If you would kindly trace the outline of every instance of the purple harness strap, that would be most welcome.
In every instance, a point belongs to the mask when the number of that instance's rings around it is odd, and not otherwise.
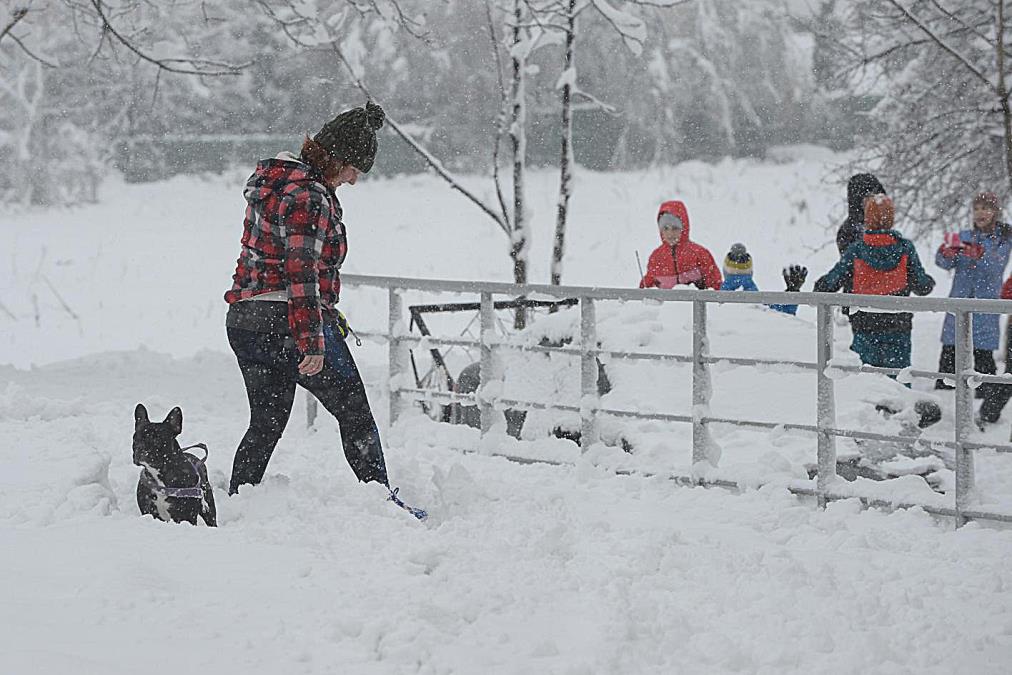
[[[208,450],[205,444],[199,443],[180,449],[184,451],[197,447],[204,449],[206,455],[202,460],[187,454],[186,458],[195,472],[196,484],[191,487],[169,487],[160,484],[148,471],[144,470],[144,475],[150,487],[155,491],[166,497],[203,499],[203,487],[199,468],[207,460]]]

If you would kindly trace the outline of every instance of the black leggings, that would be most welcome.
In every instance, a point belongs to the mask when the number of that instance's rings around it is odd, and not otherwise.
[[[993,383],[981,385],[987,386],[988,390],[981,405],[980,415],[983,420],[992,423],[997,422],[1001,415],[1003,409],[1012,397],[1012,385]],[[1012,373],[1012,338],[1007,342],[1006,351],[1005,374]]]
[[[992,351],[981,349],[973,349],[974,370],[979,373],[992,375],[996,373],[996,364]],[[948,373],[955,373],[955,345],[943,345],[940,356],[939,363],[939,372]]]
[[[982,420],[991,423],[997,422],[1001,415],[1003,409],[1012,396],[1012,385],[992,383],[983,383],[978,386],[979,397],[983,399],[979,412]],[[975,350],[973,351],[974,363],[974,370],[979,373],[994,375],[997,369],[992,351],[987,350]],[[942,348],[939,366],[939,372],[953,373],[955,369],[955,346],[947,345]],[[1005,373],[1012,372],[1012,354],[1007,353],[1006,358]]]
[[[312,393],[337,420],[346,457],[356,476],[363,482],[376,481],[386,485],[388,481],[381,443],[362,380],[346,343],[330,325],[325,325],[325,363],[322,371],[315,376],[305,376],[298,373],[299,354],[290,335],[228,327],[227,332],[230,345],[237,358],[245,382],[250,408],[250,424],[235,453],[229,490],[234,495],[242,484],[260,484],[272,454],[287,424],[293,405],[296,385],[300,385]]]

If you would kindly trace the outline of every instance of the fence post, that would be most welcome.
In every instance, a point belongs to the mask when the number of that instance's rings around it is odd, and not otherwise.
[[[581,312],[581,432],[580,445],[584,452],[598,441],[596,419],[598,404],[598,363],[595,351],[597,347],[596,328],[596,316],[594,300],[588,297],[581,297],[579,301]]]
[[[390,288],[388,292],[389,313],[388,320],[388,351],[389,373],[388,383],[389,397],[389,424],[392,428],[402,412],[402,398],[400,394],[403,374],[407,372],[407,360],[401,337],[402,328],[403,300],[398,289]]]
[[[477,394],[480,416],[480,425],[482,437],[492,429],[494,410],[491,400],[486,399],[484,390],[487,384],[492,381],[493,359],[492,341],[495,328],[495,319],[493,299],[491,292],[482,292],[480,298],[480,379]]]
[[[818,304],[817,309],[817,458],[818,465],[817,482],[817,500],[820,508],[825,508],[829,487],[836,478],[836,454],[835,437],[827,431],[836,426],[834,383],[825,373],[833,354],[833,338],[832,305]]]
[[[708,364],[703,359],[709,355],[709,347],[707,335],[706,303],[702,301],[693,301],[692,417],[692,462],[693,466],[702,461],[707,461],[716,466],[716,458],[711,456],[711,443],[706,425],[701,418],[709,414],[709,405],[711,394],[711,387]]]
[[[967,521],[963,514],[969,504],[974,486],[974,462],[973,451],[964,446],[971,433],[973,421],[973,390],[969,387],[968,375],[973,372],[972,357],[972,332],[971,315],[964,310],[956,310],[955,315],[955,436],[956,447],[955,496],[956,527],[962,527]]]

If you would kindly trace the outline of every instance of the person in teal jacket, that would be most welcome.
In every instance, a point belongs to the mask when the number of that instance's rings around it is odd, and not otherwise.
[[[935,281],[924,269],[913,244],[894,229],[894,208],[892,200],[884,195],[875,195],[865,199],[865,234],[845,251],[839,262],[825,275],[816,281],[814,288],[815,292],[836,292],[849,286],[854,294],[874,295],[926,295],[934,289]],[[850,317],[853,334],[851,349],[857,353],[865,364],[878,367],[905,368],[911,366],[911,344],[912,314],[908,312],[884,312],[859,310],[851,313]]]
[[[759,290],[753,279],[753,270],[752,259],[744,244],[736,243],[731,248],[724,261],[724,277],[719,290],[726,291],[733,291],[740,290],[753,292]],[[799,292],[807,276],[807,268],[797,265],[793,265],[783,269],[783,274],[787,292]],[[796,316],[798,304],[769,304],[770,308],[780,312]]]

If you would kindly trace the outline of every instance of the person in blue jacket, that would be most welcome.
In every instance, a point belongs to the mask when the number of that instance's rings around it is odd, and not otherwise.
[[[1004,274],[1012,249],[1012,227],[999,220],[1001,209],[997,195],[992,192],[980,192],[973,199],[973,228],[958,232],[958,239],[944,242],[936,252],[935,262],[938,267],[955,272],[949,297],[997,299],[1000,295]],[[995,314],[972,314],[974,369],[978,372],[995,375],[996,367],[992,352],[999,347],[1000,333],[999,316]],[[950,373],[955,372],[955,315],[947,314],[944,321],[941,339],[943,345],[939,362],[939,372]],[[935,384],[935,389],[950,389],[954,387],[940,379]],[[978,388],[978,397],[986,398],[990,387],[983,385]]]
[[[724,261],[724,277],[719,290],[726,291],[740,290],[753,292],[759,290],[753,279],[753,268],[752,259],[744,244],[736,243],[731,248]],[[799,292],[807,276],[807,268],[797,265],[792,265],[782,270],[787,292]],[[794,304],[770,304],[769,307],[777,311],[796,316],[798,306]]]
[[[934,289],[935,281],[924,269],[913,244],[894,229],[894,207],[891,198],[881,194],[865,198],[865,216],[866,232],[845,251],[840,260],[828,273],[814,283],[815,292],[835,292],[848,287],[853,294],[907,296],[911,294],[926,295]],[[850,318],[853,335],[851,349],[859,355],[863,363],[876,367],[905,368],[911,365],[912,312],[885,312],[860,310],[851,312]]]

